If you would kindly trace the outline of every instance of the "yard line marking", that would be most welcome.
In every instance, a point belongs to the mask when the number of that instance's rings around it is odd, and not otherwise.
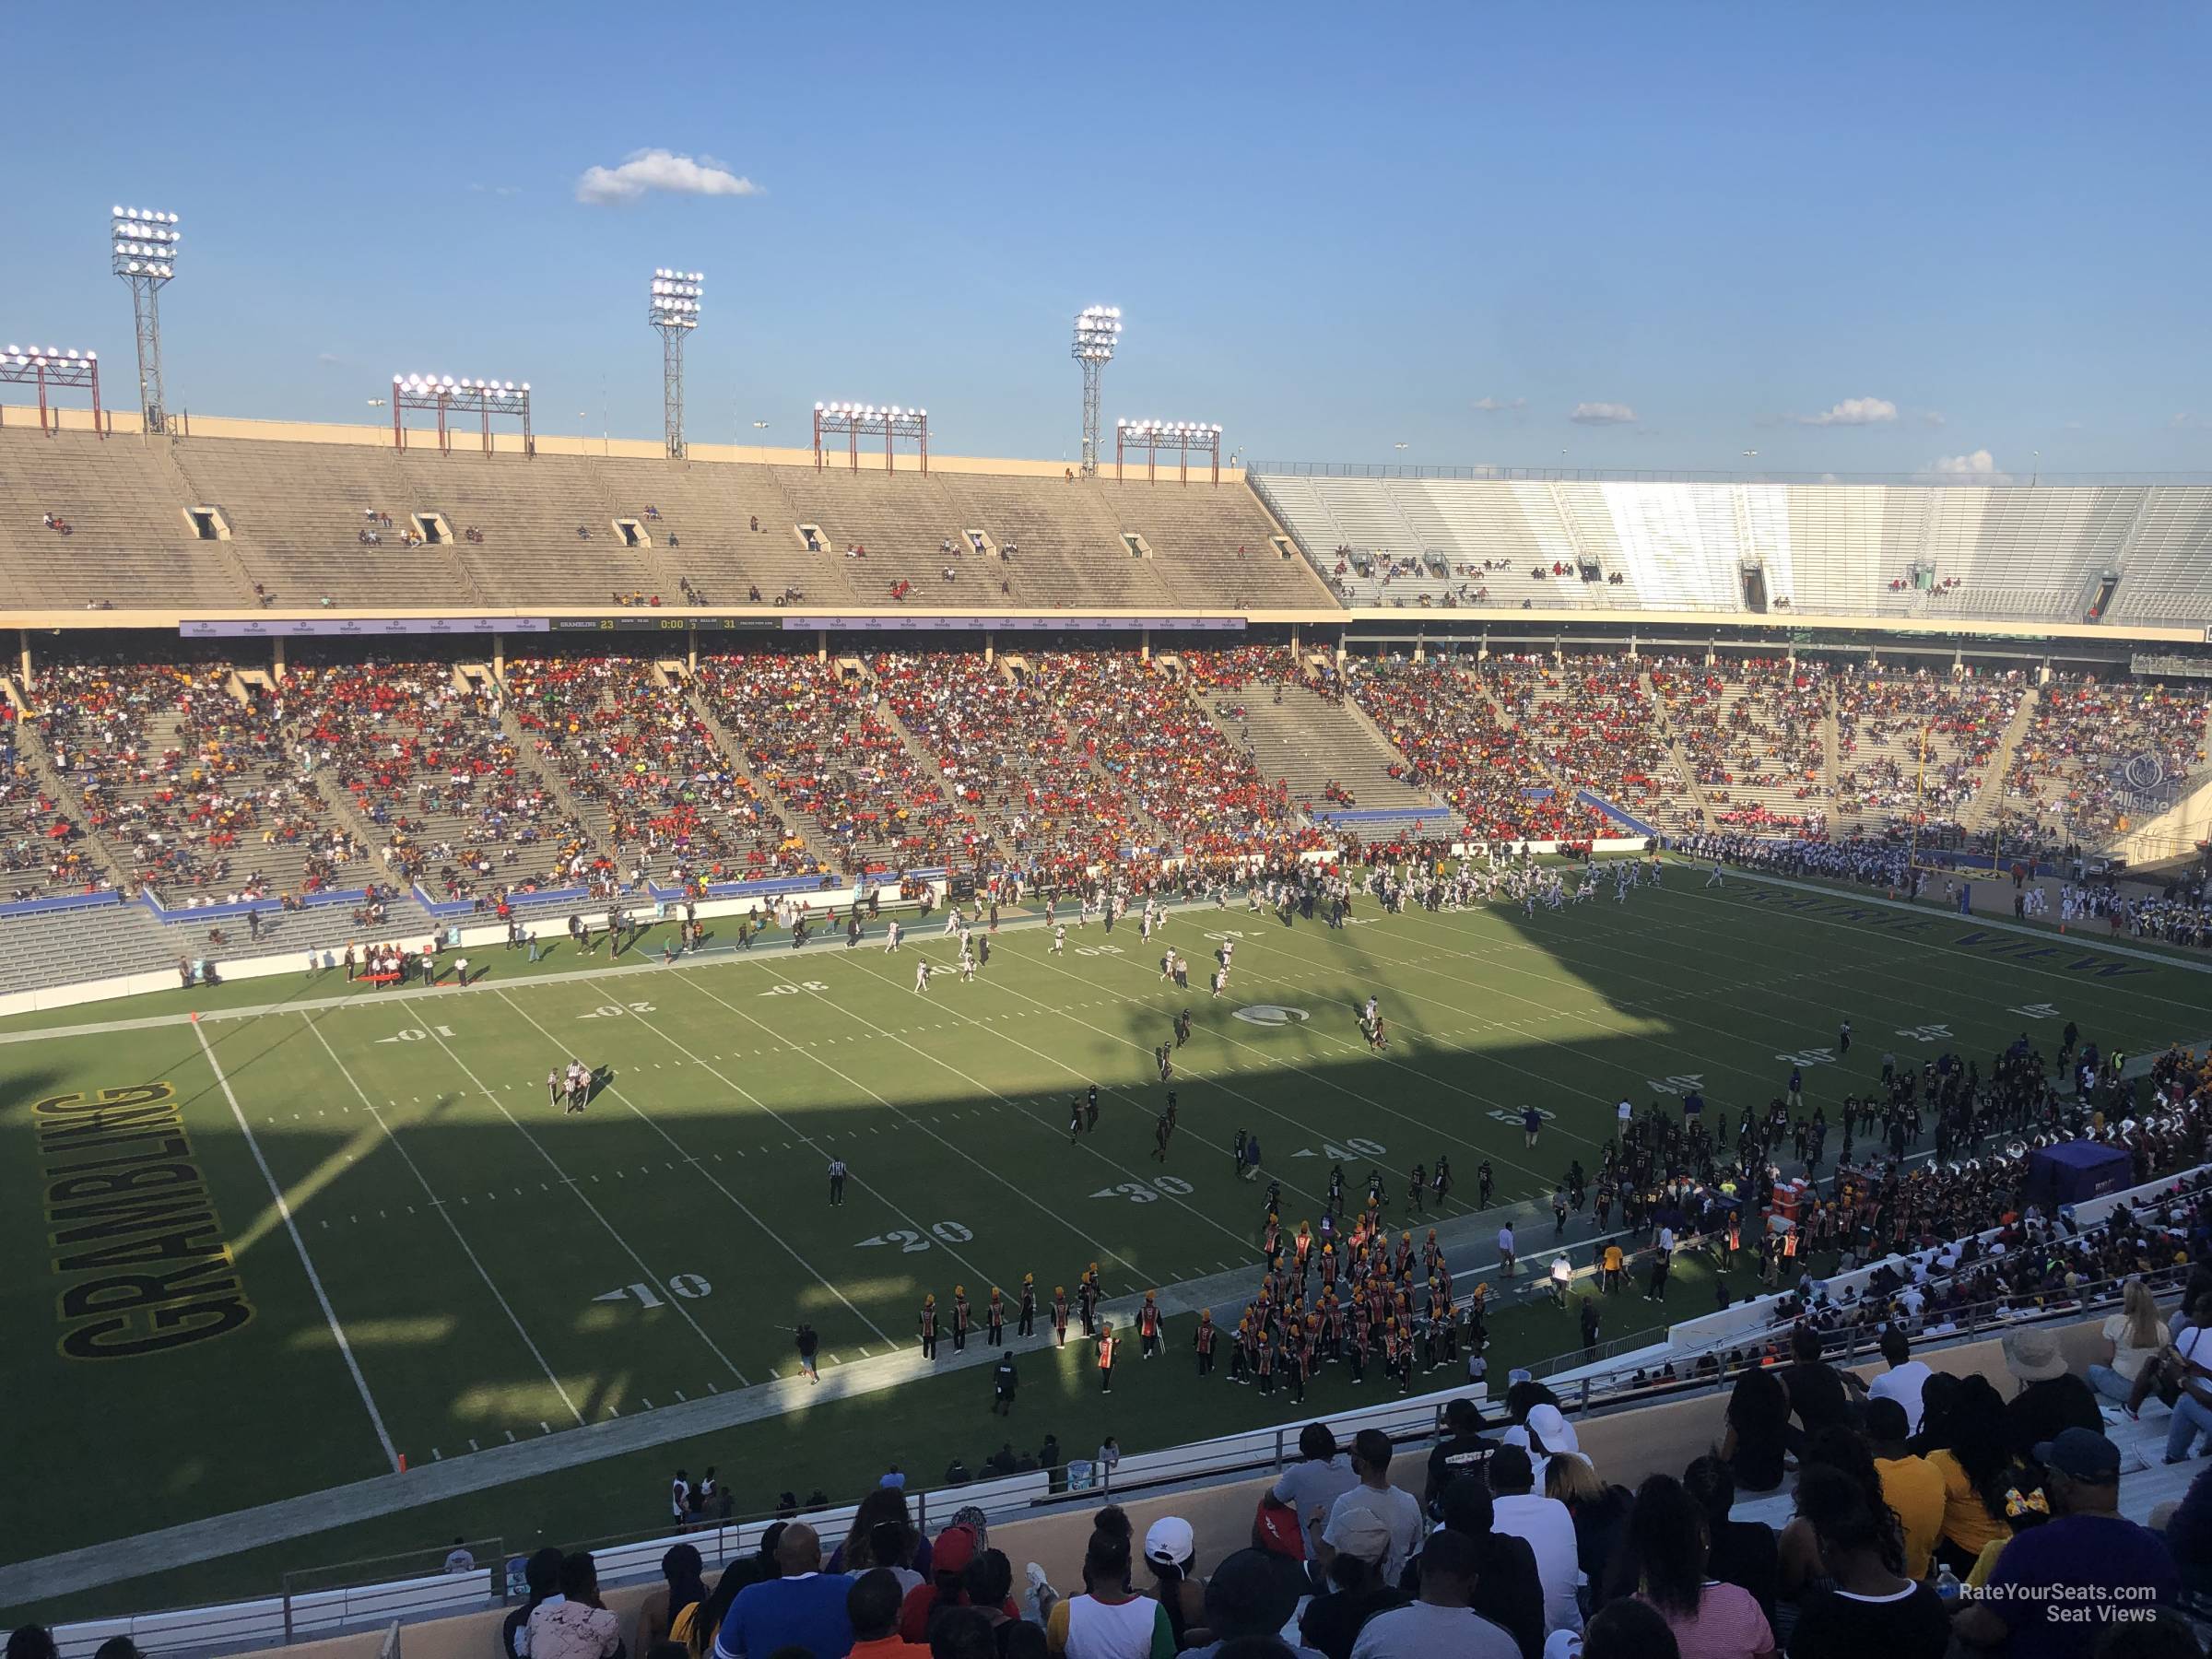
[[[746,1381],[742,1372],[692,1316],[683,1299],[675,1297],[624,1237],[582,1191],[580,1184],[571,1186],[573,1194],[635,1265],[643,1281],[653,1287],[740,1383]],[[487,1086],[433,1027],[430,1037],[468,1080],[487,1099],[557,1174],[567,1180],[565,1172],[531,1131],[513,1116],[496,1092]]]
[[[1008,1180],[995,1169],[976,1159],[957,1143],[933,1131],[925,1130],[931,1136],[998,1182],[1019,1194],[1023,1200],[1051,1217],[1101,1253],[1101,1259],[1107,1255],[1134,1270],[1136,1265],[1076,1223],[1068,1215],[1052,1209],[1025,1190]],[[826,1061],[817,1058],[816,1063],[830,1072],[850,1087],[867,1094],[880,1104],[900,1114],[902,1121],[912,1122],[918,1128],[922,1124],[918,1118],[907,1118],[900,1109],[877,1091],[839,1070]],[[974,1077],[924,1050],[893,1037],[893,1041],[932,1063],[961,1077],[980,1093],[999,1096],[999,1091],[981,1083]],[[745,1009],[716,995],[705,987],[700,976],[693,975],[684,982],[712,1001],[757,1025],[761,1023]],[[882,1035],[891,1035],[886,1029],[865,1018],[859,1018],[859,1022]],[[1103,1154],[1096,1153],[1094,1148],[1086,1147],[1105,1161],[1126,1173],[1134,1173]],[[884,977],[865,967],[861,970],[870,977],[888,983]],[[959,1253],[946,1246],[949,1253],[974,1270]],[[822,993],[806,993],[818,1001],[826,1000]],[[982,1275],[985,1283],[990,1282],[990,1275]],[[1043,1120],[1033,1118],[1030,1121],[1043,1124]],[[1048,1131],[1052,1133],[1052,1125],[1044,1124]],[[938,1121],[933,1117],[929,1120],[933,1124]]]
[[[513,1310],[444,1206],[437,1208],[455,1241],[559,1395],[581,1426],[585,1420]],[[316,1036],[338,1069],[428,1195],[435,1204],[436,1194],[418,1164],[362,1090],[352,1072],[336,1054],[312,1017],[301,1015],[310,1031]]]
[[[887,1343],[891,1339],[803,1256],[778,1230],[770,1227],[735,1194],[711,1173],[703,1171],[708,1181],[749,1221],[782,1248],[865,1324]],[[680,1154],[686,1149],[655,1120],[641,1109],[619,1087],[610,1083],[605,1092],[621,1100],[623,1105]],[[549,1030],[502,993],[500,997],[516,1014],[551,1041],[559,1042]],[[666,1045],[688,1055],[692,1052],[661,1032],[640,1014],[638,1021]],[[727,1086],[753,1100],[750,1094],[716,1070],[713,1074]]]
[[[369,1416],[381,1446],[394,1473],[399,1469],[399,1455],[390,1437],[352,1349],[298,1229],[289,1205],[276,1179],[204,1030],[196,1021],[193,1030],[265,1182],[277,1210]]]

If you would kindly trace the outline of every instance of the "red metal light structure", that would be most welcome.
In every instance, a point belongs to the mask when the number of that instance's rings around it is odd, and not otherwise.
[[[108,434],[101,406],[97,353],[53,347],[23,347],[10,344],[0,354],[0,382],[37,384],[41,431],[59,431],[59,411],[55,413],[50,429],[48,387],[87,390],[90,392],[94,429],[103,440]]]
[[[841,433],[847,436],[850,470],[859,471],[859,438],[864,435],[883,436],[887,472],[895,471],[895,439],[911,438],[917,442],[920,472],[928,474],[928,427],[926,410],[849,403],[817,403],[814,406],[813,454],[817,471],[827,465],[823,439]]]
[[[1186,485],[1189,480],[1189,459],[1194,451],[1210,457],[1211,482],[1218,486],[1220,476],[1221,426],[1218,423],[1116,420],[1116,480],[1122,481],[1124,458],[1129,453],[1141,451],[1146,455],[1147,482],[1156,481],[1157,455],[1162,449],[1176,452],[1179,461],[1179,481]]]
[[[406,437],[402,417],[407,409],[436,414],[438,446],[441,454],[452,453],[451,414],[476,413],[480,418],[483,452],[488,455],[493,453],[491,421],[494,416],[520,418],[524,457],[535,456],[535,441],[531,424],[529,383],[436,376],[394,374],[392,381],[391,398],[395,449],[406,450]]]

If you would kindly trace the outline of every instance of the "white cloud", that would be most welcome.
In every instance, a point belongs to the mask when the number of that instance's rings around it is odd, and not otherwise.
[[[1570,420],[1577,424],[1602,426],[1635,423],[1639,418],[1632,407],[1618,402],[1585,402],[1578,403],[1569,416]]]
[[[1517,412],[1524,408],[1527,401],[1524,396],[1507,400],[1487,395],[1475,401],[1472,406],[1476,411],[1488,413]]]
[[[1922,424],[1929,428],[1943,428],[1947,423],[1947,417],[1942,411],[1931,409],[1923,412],[1921,417]]]
[[[1938,458],[1929,463],[1922,471],[1938,481],[1972,484],[2009,482],[2009,476],[1999,469],[1990,451],[1983,449],[1969,453]]]
[[[649,148],[631,152],[618,168],[592,167],[580,175],[575,187],[575,200],[585,205],[606,205],[634,202],[650,191],[712,196],[747,196],[760,194],[760,187],[707,159],[696,159],[662,148]]]
[[[1862,426],[1896,421],[1899,410],[1891,401],[1878,398],[1845,398],[1825,411],[1816,415],[1799,415],[1789,418],[1797,425],[1809,427]]]

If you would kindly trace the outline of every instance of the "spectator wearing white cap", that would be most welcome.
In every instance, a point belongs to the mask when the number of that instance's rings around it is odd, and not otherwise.
[[[1580,1457],[1586,1465],[1590,1460],[1580,1451],[1578,1436],[1556,1406],[1544,1401],[1531,1406],[1523,1421],[1506,1429],[1501,1438],[1505,1444],[1518,1446],[1528,1453],[1535,1487],[1543,1488],[1549,1458],[1562,1453]]]
[[[1187,1520],[1168,1515],[1154,1522],[1144,1537],[1144,1560],[1153,1581],[1146,1593],[1166,1609],[1177,1648],[1184,1647],[1189,1632],[1204,1625],[1205,1583],[1194,1571],[1194,1534]]]

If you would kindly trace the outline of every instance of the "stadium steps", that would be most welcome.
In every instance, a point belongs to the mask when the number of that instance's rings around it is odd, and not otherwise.
[[[37,720],[22,720],[16,724],[15,742],[18,764],[29,770],[40,787],[79,828],[86,844],[115,887],[126,892],[135,888],[135,878],[113,843],[104,833],[93,828],[82,794],[56,763]]]
[[[196,545],[224,549],[237,561],[246,586],[261,582],[276,604],[296,609],[326,600],[344,605],[419,604],[424,563],[438,560],[436,584],[462,603],[482,604],[488,597],[466,563],[443,547],[409,548],[402,544],[413,512],[444,511],[417,498],[413,478],[395,452],[371,448],[207,441],[179,446],[174,466],[191,504],[219,508],[233,540]],[[371,510],[389,513],[394,522],[377,547],[363,546],[359,538]],[[458,538],[465,525],[446,513],[450,530]]]
[[[1390,775],[1389,767],[1406,763],[1367,716],[1346,700],[1335,703],[1301,685],[1285,686],[1279,705],[1270,686],[1248,685],[1231,691],[1190,689],[1198,711],[1250,753],[1263,776],[1288,783],[1292,803],[1320,817],[1334,811],[1400,811],[1434,818],[1449,811],[1430,794]],[[1354,806],[1339,809],[1322,794],[1332,780],[1354,794]],[[1240,704],[1245,712],[1241,724],[1222,711]]]
[[[1959,816],[1960,828],[1973,832],[1986,828],[2002,809],[2007,779],[2019,744],[2031,725],[2040,697],[2037,689],[2030,686],[2022,695],[1996,749],[1991,754],[1975,798]]]
[[[163,459],[161,441],[104,440],[84,431],[44,436],[33,429],[0,429],[0,563],[15,603],[27,608],[93,608],[103,604],[229,610],[250,603],[250,587],[241,584],[228,563],[206,557],[208,546],[191,535],[173,475]],[[65,537],[43,527],[48,512],[68,523],[75,533]]]
[[[514,747],[519,761],[536,776],[566,814],[580,824],[593,847],[611,857],[615,855],[609,815],[602,806],[577,794],[551,755],[539,750],[539,736],[524,727],[514,711],[511,683],[501,677],[498,719],[501,730]]]
[[[1678,818],[1692,814],[1706,831],[1717,831],[1720,827],[1706,798],[1706,790],[1698,781],[1698,771],[1671,718],[1665,725],[1665,737],[1670,757],[1684,784],[1668,804]],[[1665,711],[1668,706],[1653,684],[1647,669],[1638,674],[1638,686],[1655,709]]]
[[[797,529],[802,516],[776,479],[777,469],[756,464],[725,465],[686,462],[657,466],[650,482],[631,481],[631,462],[601,462],[606,487],[620,497],[642,492],[661,512],[660,530],[667,566],[690,582],[704,604],[714,606],[749,603],[750,590],[759,588],[761,603],[775,604],[787,589],[797,588],[810,604],[834,605],[857,599],[833,556],[806,552]],[[678,545],[665,547],[670,535]]]
[[[821,867],[841,870],[846,861],[834,848],[827,849],[804,820],[808,816],[799,811],[770,786],[748,764],[746,747],[718,716],[712,702],[696,681],[687,675],[679,688],[686,706],[711,733],[725,764],[749,785],[755,797],[773,810],[783,824],[785,835],[797,837],[809,857]]]
[[[1838,780],[1841,774],[1841,735],[1834,680],[1831,677],[1825,679],[1823,685],[1823,700],[1822,740],[1824,759],[1824,782],[1829,798],[1832,800],[1839,796]]]

